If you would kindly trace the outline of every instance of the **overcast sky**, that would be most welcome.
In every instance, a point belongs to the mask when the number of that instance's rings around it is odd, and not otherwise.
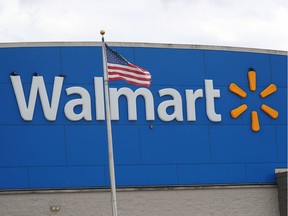
[[[31,42],[54,41],[100,41],[99,30],[106,29],[105,41],[122,42],[142,42],[211,45],[246,47],[282,50],[288,50],[288,0],[283,0],[0,0],[0,42]]]

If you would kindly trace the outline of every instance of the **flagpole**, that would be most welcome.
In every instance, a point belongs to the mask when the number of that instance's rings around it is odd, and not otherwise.
[[[108,81],[107,60],[106,50],[104,38],[105,31],[101,29],[100,33],[102,36],[102,51],[103,63],[104,83],[105,104],[106,112],[106,124],[107,128],[108,148],[109,169],[110,174],[110,178],[111,196],[112,212],[112,216],[117,216],[117,209],[116,190],[115,175],[113,149],[112,131],[111,122],[110,106],[109,95]]]

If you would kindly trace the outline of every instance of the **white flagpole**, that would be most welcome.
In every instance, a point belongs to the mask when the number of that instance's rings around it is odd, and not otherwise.
[[[108,146],[108,150],[109,168],[110,176],[111,194],[112,214],[112,216],[117,216],[117,210],[116,189],[115,177],[114,164],[113,148],[112,133],[111,123],[110,106],[109,96],[108,79],[107,60],[106,49],[104,39],[105,30],[101,30],[100,33],[102,36],[102,52],[103,62],[104,82],[104,90],[105,98],[106,118],[107,130]]]

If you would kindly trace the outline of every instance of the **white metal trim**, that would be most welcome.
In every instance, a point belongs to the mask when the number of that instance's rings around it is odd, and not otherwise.
[[[231,46],[220,46],[204,45],[182,44],[175,44],[155,43],[151,43],[129,42],[107,42],[107,44],[111,46],[126,47],[134,47],[157,48],[164,48],[183,49],[206,50],[212,50],[229,51],[248,52],[257,53],[270,54],[287,55],[287,51],[279,50],[260,49],[256,48],[233,47]],[[14,42],[12,43],[0,43],[0,48],[10,48],[33,47],[65,47],[70,46],[68,47],[75,46],[101,46],[101,42]]]

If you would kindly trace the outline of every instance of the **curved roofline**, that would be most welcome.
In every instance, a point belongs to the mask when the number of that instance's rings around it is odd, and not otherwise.
[[[235,47],[229,46],[222,46],[204,45],[182,44],[155,43],[130,42],[105,42],[111,46],[128,47],[137,47],[160,48],[167,48],[184,49],[207,50],[218,50],[227,51],[250,52],[255,53],[272,54],[287,55],[287,51],[279,50],[262,49],[254,48]],[[71,46],[101,46],[101,42],[13,42],[11,43],[0,43],[0,48],[8,48],[31,47],[57,47],[62,46],[60,47]]]

